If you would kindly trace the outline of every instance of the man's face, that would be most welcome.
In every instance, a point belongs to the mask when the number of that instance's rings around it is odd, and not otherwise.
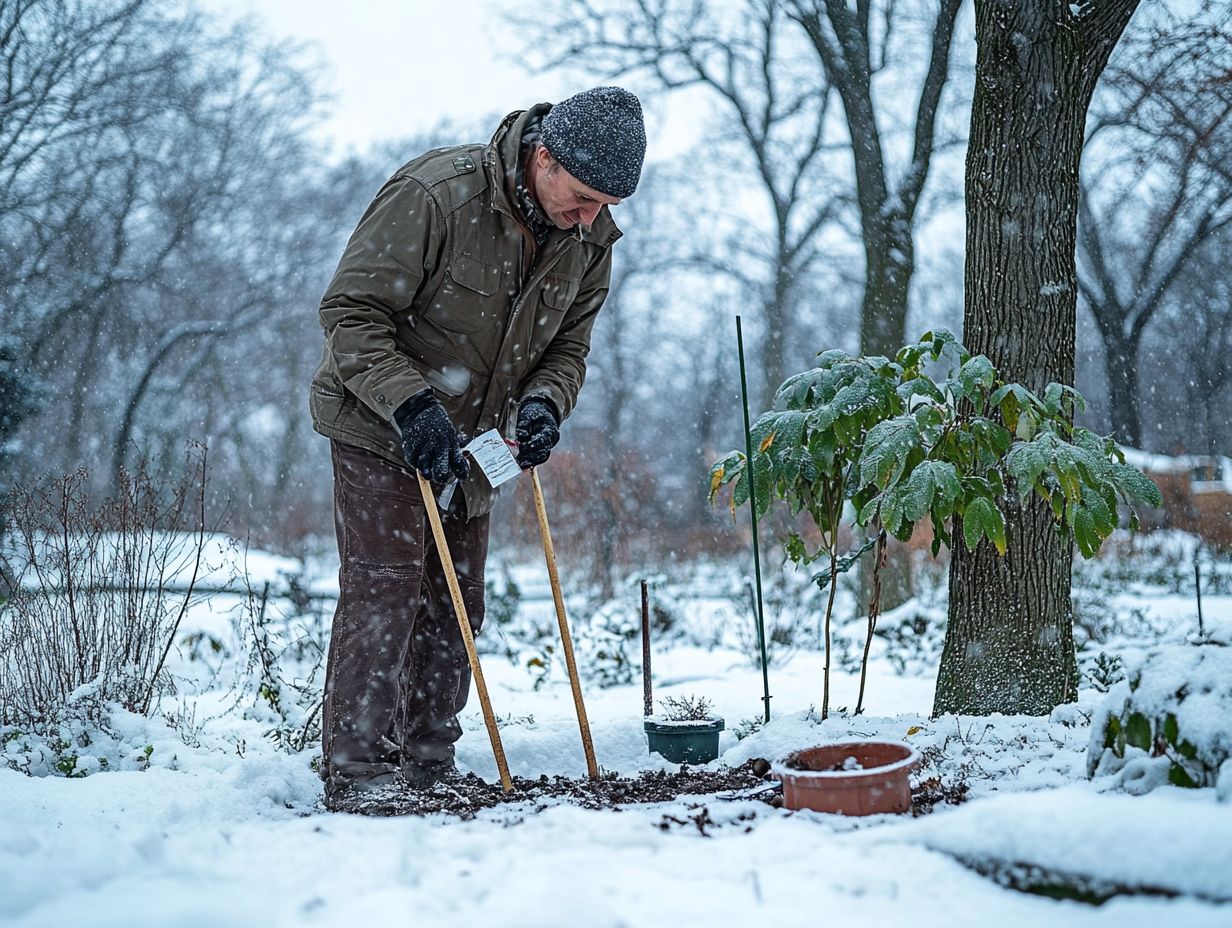
[[[537,202],[553,224],[559,229],[568,230],[579,224],[589,227],[594,221],[599,211],[604,205],[613,206],[620,203],[621,199],[604,194],[580,182],[570,174],[540,144],[535,151],[532,161],[532,169],[534,176],[532,192]]]

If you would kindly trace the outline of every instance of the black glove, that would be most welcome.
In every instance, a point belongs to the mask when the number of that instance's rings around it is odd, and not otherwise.
[[[452,474],[462,481],[469,475],[469,464],[462,452],[462,438],[443,407],[430,390],[424,390],[405,401],[393,414],[400,433],[403,453],[408,464],[436,484],[444,484]]]
[[[560,439],[558,428],[560,419],[552,402],[543,397],[533,397],[522,402],[519,409],[516,428],[516,435],[519,445],[517,463],[524,469],[539,466],[548,460],[551,450]]]

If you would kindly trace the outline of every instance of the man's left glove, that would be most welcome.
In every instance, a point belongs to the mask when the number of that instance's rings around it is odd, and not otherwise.
[[[523,470],[541,465],[549,459],[551,449],[559,442],[559,427],[560,419],[552,402],[543,397],[532,397],[522,402],[519,409],[516,427],[516,435],[519,445],[517,461]]]

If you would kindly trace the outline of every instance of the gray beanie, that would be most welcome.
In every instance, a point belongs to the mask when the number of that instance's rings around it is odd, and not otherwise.
[[[575,178],[591,188],[612,197],[625,198],[635,192],[644,159],[646,139],[640,104],[635,95],[619,87],[603,86],[579,93],[555,105],[543,118],[541,141],[553,157]]]

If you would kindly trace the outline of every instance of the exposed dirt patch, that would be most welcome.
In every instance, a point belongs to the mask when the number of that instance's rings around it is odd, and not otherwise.
[[[347,794],[331,804],[334,810],[376,816],[419,815],[446,813],[465,819],[473,818],[479,811],[514,803],[528,803],[537,811],[562,800],[587,809],[612,809],[634,803],[670,802],[684,795],[702,795],[746,790],[765,785],[769,764],[760,758],[735,767],[716,770],[683,768],[678,772],[653,771],[631,778],[606,773],[596,780],[543,776],[535,780],[513,777],[513,789],[506,794],[498,783],[486,782],[472,773],[450,779],[425,788],[389,787],[365,793]],[[773,790],[753,796],[772,805],[781,805],[781,795]]]
[[[948,781],[939,776],[932,776],[922,780],[912,788],[912,801],[911,814],[916,817],[931,813],[939,806],[951,806],[961,804],[967,800],[968,786],[966,780]]]
[[[683,767],[678,772],[652,771],[630,778],[607,772],[595,780],[545,776],[532,780],[514,776],[512,790],[506,794],[498,783],[486,782],[471,772],[418,790],[402,785],[369,792],[348,794],[327,805],[335,811],[374,816],[426,815],[445,812],[467,821],[483,810],[521,805],[520,811],[533,813],[563,802],[589,809],[617,809],[628,804],[670,802],[684,796],[736,795],[729,798],[751,798],[776,808],[783,807],[781,790],[773,788],[774,781],[767,776],[770,766],[764,759],[753,759],[737,767],[714,770]],[[921,780],[912,790],[912,816],[928,815],[938,807],[959,805],[967,799],[966,781],[947,782],[937,775]],[[713,823],[690,814],[687,820],[665,816],[659,827],[689,825],[705,835]]]

